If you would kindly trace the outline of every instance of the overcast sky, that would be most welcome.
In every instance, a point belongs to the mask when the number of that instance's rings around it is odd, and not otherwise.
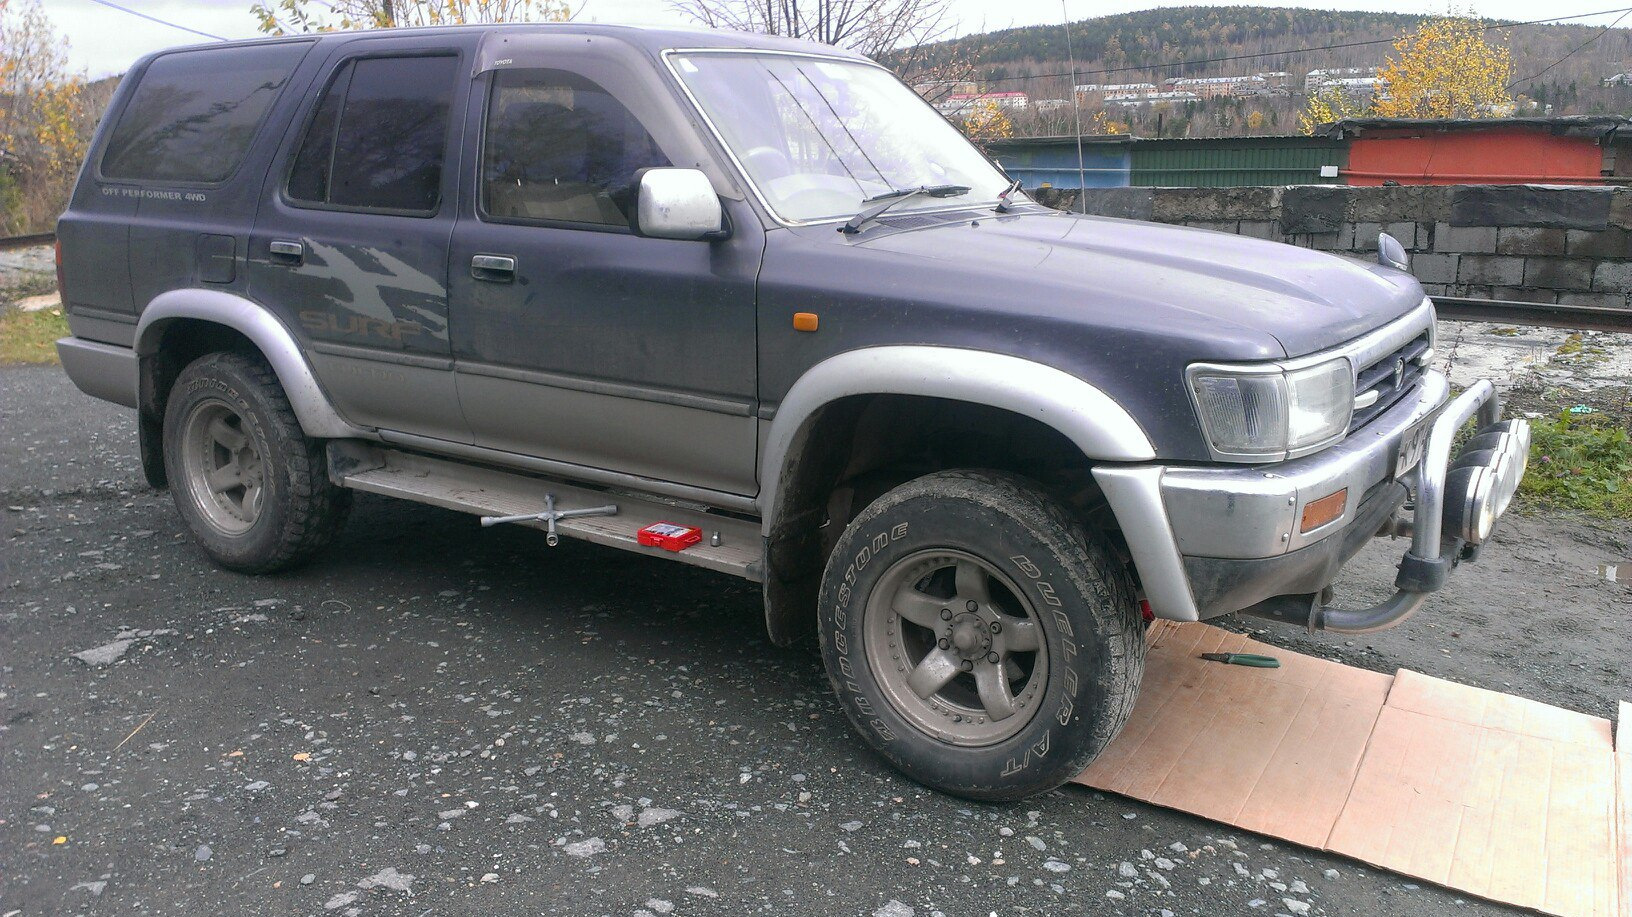
[[[139,55],[166,47],[209,40],[85,0],[44,0],[44,7],[68,42],[72,65],[97,77],[123,72]],[[229,38],[253,37],[256,33],[249,8],[254,0],[113,0],[120,5],[191,28]],[[978,32],[1014,26],[1061,22],[1061,0],[952,0],[962,32]],[[676,25],[689,23],[685,17],[672,11],[669,0],[577,0],[584,5],[579,17],[583,21]],[[1569,5],[1538,4],[1532,0],[1471,0],[1471,10],[1485,17],[1518,20],[1593,12],[1619,5],[1608,0],[1575,0]],[[1359,9],[1413,13],[1437,12],[1444,6],[1431,0],[1310,0],[1255,3],[1250,0],[1226,0],[1215,5],[1296,6],[1326,9]],[[1073,20],[1161,6],[1199,5],[1207,0],[1065,0],[1065,7]],[[1614,15],[1578,20],[1584,24],[1607,25]]]

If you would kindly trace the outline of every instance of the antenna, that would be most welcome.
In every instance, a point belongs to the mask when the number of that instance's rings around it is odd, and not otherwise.
[[[1075,133],[1079,178],[1079,192],[1078,201],[1080,210],[1085,213],[1086,199],[1086,187],[1081,110],[1077,92],[1077,69],[1072,46],[1069,16],[1065,0],[1061,0],[1062,13],[1071,77],[1071,100],[1075,123]]]

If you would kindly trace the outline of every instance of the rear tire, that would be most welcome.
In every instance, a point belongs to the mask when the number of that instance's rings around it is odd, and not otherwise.
[[[1101,539],[1073,520],[1034,483],[1008,474],[955,471],[929,475],[896,488],[875,501],[846,528],[825,567],[820,600],[820,640],[829,678],[854,727],[874,750],[913,780],[954,795],[989,801],[1016,800],[1052,789],[1078,775],[1120,731],[1132,710],[1144,664],[1144,629],[1130,576]]]
[[[235,353],[211,353],[184,368],[170,392],[162,430],[164,463],[173,498],[195,541],[217,565],[244,573],[268,573],[299,565],[328,543],[343,523],[350,506],[350,493],[328,481],[322,443],[305,437],[272,368],[259,358]]]

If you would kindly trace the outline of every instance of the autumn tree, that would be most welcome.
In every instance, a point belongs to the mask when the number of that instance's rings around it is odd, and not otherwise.
[[[671,7],[710,28],[769,34],[813,41],[853,50],[870,57],[880,57],[891,51],[922,47],[949,37],[957,24],[949,0],[756,0],[671,0]]]
[[[1363,101],[1350,97],[1340,86],[1321,89],[1309,96],[1299,117],[1299,128],[1304,135],[1313,135],[1321,125],[1347,118],[1361,117],[1367,114],[1368,108]]]
[[[1416,118],[1476,118],[1507,114],[1514,108],[1509,86],[1512,81],[1512,61],[1509,49],[1486,41],[1486,28],[1480,20],[1457,17],[1445,17],[1430,20],[1397,41],[1390,59],[1378,70],[1378,92],[1372,108],[1377,116]]]
[[[46,17],[38,0],[0,0],[0,228],[10,234],[49,226],[64,207],[76,173],[85,154],[94,119],[88,108],[84,77],[68,71],[66,45]]]
[[[1102,110],[1094,114],[1091,122],[1095,133],[1114,135],[1123,135],[1130,133],[1130,126],[1128,122],[1114,119],[1110,117],[1108,112]]]
[[[525,21],[563,21],[571,18],[572,12],[564,0],[268,0],[250,7],[262,33],[281,35],[322,31]]]
[[[963,131],[970,140],[978,145],[983,145],[992,141],[1009,138],[1014,135],[1014,126],[1007,113],[996,101],[989,99],[980,99],[975,102],[971,109],[962,120]]]

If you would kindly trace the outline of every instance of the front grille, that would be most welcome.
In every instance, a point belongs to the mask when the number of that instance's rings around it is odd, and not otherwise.
[[[1376,392],[1377,400],[1371,404],[1355,411],[1350,427],[1351,431],[1358,429],[1394,405],[1412,389],[1426,370],[1418,361],[1429,348],[1429,337],[1426,331],[1402,347],[1360,370],[1355,387],[1357,401],[1367,392]]]

